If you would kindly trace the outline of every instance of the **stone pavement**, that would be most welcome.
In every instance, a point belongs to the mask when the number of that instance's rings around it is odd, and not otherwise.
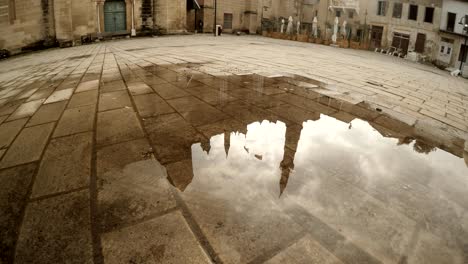
[[[242,37],[225,36],[217,38],[199,35],[122,40],[64,49],[58,49],[23,55],[0,62],[0,185],[0,262],[32,263],[410,263],[466,263],[468,259],[468,81],[430,67],[379,54],[250,36]]]

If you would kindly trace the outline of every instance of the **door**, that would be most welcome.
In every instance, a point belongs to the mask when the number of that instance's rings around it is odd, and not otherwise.
[[[418,32],[415,47],[415,51],[419,53],[424,53],[425,45],[426,35]]]
[[[392,47],[399,49],[405,56],[407,53],[409,44],[409,40],[410,36],[406,34],[396,33],[393,34]]]
[[[383,27],[379,26],[372,26],[371,31],[371,48],[380,48],[381,46],[382,37],[383,33]]]
[[[104,7],[104,14],[105,32],[109,32],[113,33],[120,32],[126,32],[126,6],[124,1],[106,1]]]

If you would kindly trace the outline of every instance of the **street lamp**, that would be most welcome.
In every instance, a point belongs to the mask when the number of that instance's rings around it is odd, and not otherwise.
[[[466,56],[467,45],[468,33],[468,15],[464,15],[466,16],[462,17],[459,23],[459,24],[463,26],[462,34],[464,31],[464,39],[465,37],[463,52],[460,63],[460,68],[459,68],[461,76],[462,74],[462,70],[464,62],[464,60],[466,60],[465,56]]]

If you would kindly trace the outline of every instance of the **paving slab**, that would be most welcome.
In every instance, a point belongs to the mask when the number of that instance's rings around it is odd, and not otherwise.
[[[23,263],[64,263],[70,261],[82,263],[93,263],[92,243],[90,225],[89,190],[85,190],[30,203],[27,207],[17,244],[15,258],[16,262]]]
[[[116,91],[104,93],[100,95],[99,104],[99,112],[104,111],[121,108],[126,107],[131,107],[131,103],[130,98],[127,91],[125,90],[123,91]]]
[[[153,93],[154,94],[150,94],[134,96],[134,101],[137,108],[140,116],[145,117],[157,116],[162,114],[166,114],[175,112],[175,110],[165,101],[158,95]]]
[[[7,151],[0,163],[0,167],[4,168],[16,165],[35,161],[39,160],[41,155],[50,136],[54,127],[54,124],[50,123],[48,124],[40,125],[23,129]]]
[[[17,120],[9,122],[2,123],[0,126],[0,148],[4,148],[9,146],[14,139],[16,137],[27,121],[27,119],[19,119],[21,120]]]
[[[45,100],[46,99],[40,99],[38,100],[32,101],[24,103],[16,109],[14,113],[12,113],[8,119],[8,121],[19,119],[32,116],[35,113]]]
[[[88,186],[91,173],[91,155],[92,133],[87,132],[85,133],[73,135],[51,140],[45,152],[38,171],[31,196],[34,198],[46,195],[50,195],[55,193],[68,191]]]
[[[65,110],[56,128],[53,136],[56,137],[64,136],[78,133],[90,131],[93,129],[95,117],[95,105],[89,105],[91,106],[86,106],[69,109]]]
[[[67,100],[71,97],[73,93],[73,89],[71,88],[67,89],[61,90],[57,90],[50,95],[44,103],[46,104],[51,103]]]
[[[102,242],[104,262],[109,263],[127,263],[131,262],[144,263],[212,263],[195,238],[180,212],[176,211],[169,214],[139,224],[102,235]]]
[[[72,96],[68,105],[68,108],[73,108],[90,105],[95,105],[97,104],[98,96],[98,91],[96,90],[92,90],[88,91],[79,93],[76,93]]]
[[[83,91],[97,90],[99,87],[99,80],[92,80],[88,81],[84,81],[80,83],[76,89],[75,93],[85,92]]]
[[[42,105],[38,110],[31,118],[27,124],[27,126],[32,126],[36,125],[41,124],[58,121],[60,117],[65,109],[67,102],[65,101],[55,103],[47,104]]]
[[[98,113],[97,130],[97,136],[96,140],[98,145],[105,145],[122,142],[128,140],[140,138],[144,136],[143,131],[135,113],[132,108],[124,108]]]
[[[0,194],[0,244],[2,249],[0,252],[0,261],[3,263],[13,263],[14,249],[17,239],[21,221],[22,213],[26,205],[28,199],[27,195],[36,167],[35,163],[26,165],[0,171],[0,183],[2,187]]]
[[[165,169],[159,162],[155,160],[152,151],[153,151],[146,139],[140,139],[101,148],[97,153],[97,172],[99,192],[98,195],[98,209],[100,217],[100,226],[101,230],[111,230],[126,225],[140,221],[153,215],[158,214],[175,207],[175,201],[166,179],[167,175]]]

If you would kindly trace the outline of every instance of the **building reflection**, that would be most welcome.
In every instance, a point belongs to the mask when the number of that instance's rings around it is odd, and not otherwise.
[[[241,128],[235,128],[231,127],[215,133],[207,140],[194,144],[186,151],[190,152],[190,157],[182,162],[176,162],[175,169],[171,170],[168,176],[169,182],[183,193],[192,182],[195,176],[200,177],[205,176],[196,174],[196,168],[209,168],[209,174],[215,171],[220,174],[229,174],[236,175],[236,169],[241,173],[248,170],[258,173],[256,174],[277,177],[276,184],[278,192],[276,197],[282,197],[294,172],[295,168],[296,154],[301,143],[301,135],[304,131],[304,125],[307,121],[301,125],[285,123],[281,121],[272,122],[265,120],[261,122],[255,122]],[[412,145],[413,152],[426,155],[438,149],[432,144],[427,143],[426,139],[422,140],[415,135],[392,131],[391,128],[376,124],[372,122],[367,123],[383,137],[396,139],[395,145]],[[340,124],[345,123],[348,130],[355,130],[351,123],[354,119],[347,116],[344,120],[337,115],[333,118]],[[468,154],[458,149],[449,149],[440,147],[459,157],[467,159]],[[322,116],[318,113],[316,118],[313,118],[312,122],[318,121]],[[230,169],[234,171],[225,171]]]

